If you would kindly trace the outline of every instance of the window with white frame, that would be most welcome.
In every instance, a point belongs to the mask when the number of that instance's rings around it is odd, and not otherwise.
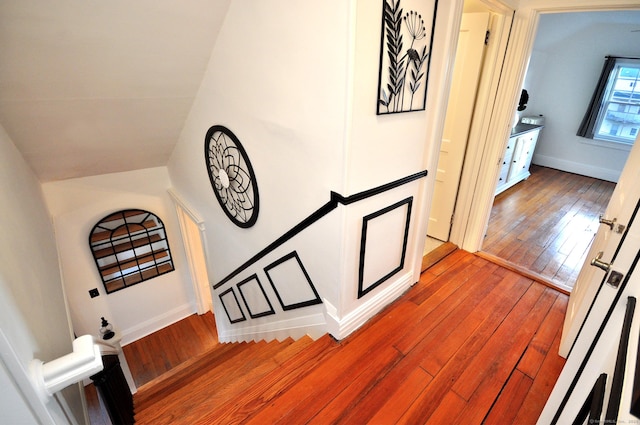
[[[584,119],[577,135],[593,139],[630,145],[634,143],[640,127],[640,60],[631,58],[607,57],[601,76]]]

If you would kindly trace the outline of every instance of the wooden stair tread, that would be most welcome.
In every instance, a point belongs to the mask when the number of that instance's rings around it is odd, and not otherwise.
[[[152,381],[143,388],[144,393],[135,397],[135,414],[137,423],[170,424],[171,415],[165,414],[179,406],[183,410],[182,419],[188,421],[190,406],[201,406],[207,402],[213,408],[228,398],[240,395],[265,375],[278,368],[276,357],[287,350],[291,350],[291,357],[311,343],[303,339],[298,342],[289,339],[282,341],[260,342],[223,344],[229,347],[223,355],[216,355],[215,350],[202,356],[197,360],[181,367],[180,371],[158,381]],[[211,380],[213,383],[207,386],[208,393],[186,394],[188,396],[170,397],[177,390],[197,382]],[[164,406],[146,405],[146,400],[164,394]],[[299,348],[290,348],[298,344]],[[243,376],[239,381],[238,376]]]
[[[202,419],[204,423],[240,423],[250,416],[263,404],[275,399],[285,393],[301,379],[316,368],[318,364],[326,360],[339,345],[330,336],[326,335],[315,341],[307,337],[310,342],[306,342],[304,348],[295,355],[291,350],[287,349],[289,356],[280,366],[272,371],[255,384],[242,393],[218,405],[213,409]]]
[[[218,361],[224,361],[225,357],[232,356],[237,352],[243,352],[242,345],[247,343],[240,343],[236,344],[219,344],[212,350],[184,362],[145,384],[139,386],[135,395],[135,406],[143,406],[148,399],[152,399],[167,388],[175,385],[179,386],[181,381],[187,380],[191,378],[195,371],[208,364]]]

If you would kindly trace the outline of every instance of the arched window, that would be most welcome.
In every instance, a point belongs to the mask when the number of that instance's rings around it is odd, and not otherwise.
[[[136,209],[117,211],[105,217],[94,226],[89,237],[89,243],[100,275],[107,293],[117,291],[174,270],[173,264],[165,229],[161,220],[155,215],[147,211]]]

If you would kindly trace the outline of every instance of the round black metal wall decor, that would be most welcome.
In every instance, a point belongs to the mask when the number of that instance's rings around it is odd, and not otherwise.
[[[206,133],[204,150],[207,169],[212,187],[218,201],[229,219],[239,227],[246,228],[253,226],[257,220],[259,208],[259,194],[254,171],[245,150],[235,134],[225,127],[220,125],[213,125]]]

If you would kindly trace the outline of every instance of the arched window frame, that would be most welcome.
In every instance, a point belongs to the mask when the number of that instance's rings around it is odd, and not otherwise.
[[[106,216],[93,226],[89,236],[89,245],[105,289],[108,294],[134,285],[172,271],[174,267],[164,224],[158,216],[148,211],[137,209],[128,209],[115,212]]]

